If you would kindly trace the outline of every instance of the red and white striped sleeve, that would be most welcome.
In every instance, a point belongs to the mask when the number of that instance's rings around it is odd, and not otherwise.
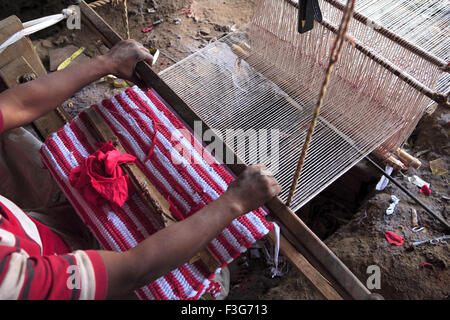
[[[38,256],[29,256],[16,242],[14,246],[0,245],[0,299],[41,300],[47,299],[56,300],[76,300],[105,299],[107,288],[107,272],[101,256],[95,251],[77,251],[64,255]],[[2,243],[6,239],[2,238]]]
[[[4,122],[2,112],[0,108],[0,134],[3,130]]]

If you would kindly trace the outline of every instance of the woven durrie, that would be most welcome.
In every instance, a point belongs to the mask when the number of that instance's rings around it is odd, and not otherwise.
[[[127,153],[136,156],[136,164],[169,202],[175,216],[187,217],[220,196],[234,178],[224,167],[215,160],[212,156],[160,99],[152,90],[143,91],[136,86],[114,97],[94,106],[119,139]],[[98,144],[89,130],[86,116],[82,113],[46,140],[41,150],[41,155],[45,164],[81,218],[95,236],[104,249],[118,251],[126,251],[163,227],[135,192],[121,208],[114,208],[108,204],[97,208],[85,201],[78,190],[74,189],[69,182],[70,171],[79,166],[83,160],[98,149]],[[198,261],[193,264],[187,263],[136,292],[140,299],[197,299],[207,292],[217,297],[219,287],[212,279],[215,274],[209,274],[204,265]],[[255,242],[267,234],[274,226],[265,219],[267,212],[262,208],[237,218],[209,244],[209,248],[224,267],[245,251]],[[190,158],[195,161],[185,161]]]

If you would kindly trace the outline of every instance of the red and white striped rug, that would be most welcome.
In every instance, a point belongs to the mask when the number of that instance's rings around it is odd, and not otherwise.
[[[137,157],[136,163],[149,179],[172,205],[173,213],[185,217],[189,216],[220,196],[234,178],[227,170],[212,157],[185,127],[182,123],[158,98],[151,90],[145,92],[134,86],[111,99],[106,99],[99,105],[94,106],[112,129],[128,153]],[[106,250],[125,251],[133,247],[150,235],[163,228],[137,194],[133,194],[121,208],[113,208],[108,204],[98,207],[92,206],[84,200],[79,192],[70,185],[69,178],[71,170],[79,166],[83,159],[87,157],[99,148],[86,126],[87,122],[82,113],[49,138],[41,149],[43,161],[80,216]],[[215,274],[209,274],[201,263],[191,264],[187,263],[136,292],[141,299],[197,299],[207,292],[217,295],[218,286],[212,279]],[[231,262],[271,230],[274,226],[265,220],[267,212],[262,208],[237,218],[209,244],[209,248],[224,266]],[[185,161],[190,157],[192,161]]]

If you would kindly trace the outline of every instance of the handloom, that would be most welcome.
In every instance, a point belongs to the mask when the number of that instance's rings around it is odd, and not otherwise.
[[[83,160],[98,150],[98,142],[102,142],[90,127],[93,119],[97,124],[104,121],[119,139],[123,150],[137,158],[135,164],[145,175],[150,182],[170,204],[167,213],[182,219],[194,213],[222,194],[233,178],[193,137],[188,135],[183,125],[164,105],[153,91],[144,92],[135,87],[111,99],[104,100],[101,105],[95,106],[75,118],[47,140],[41,151],[44,163],[67,196],[77,212],[105,249],[117,251],[126,251],[164,226],[157,211],[146,203],[140,195],[141,190],[137,189],[121,207],[108,204],[96,205],[91,203],[69,182],[71,172],[82,164]],[[208,245],[208,252],[171,272],[136,292],[141,299],[197,299],[205,293],[218,294],[218,285],[213,280],[215,273],[268,233],[274,227],[264,219],[267,213],[264,209],[258,209],[235,220]],[[193,164],[188,163],[177,146],[183,144],[197,161]],[[205,255],[213,256],[216,261],[213,265]],[[153,152],[148,157],[150,147]],[[158,196],[153,192],[152,199]],[[172,161],[173,156],[179,161]]]
[[[194,120],[201,120],[209,127],[220,130],[228,128],[252,129],[277,128],[282,133],[277,178],[285,188],[282,198],[286,199],[295,164],[308,127],[312,106],[316,103],[318,90],[330,51],[329,42],[338,28],[326,20],[301,40],[294,31],[296,10],[291,1],[260,1],[255,18],[248,27],[208,46],[162,73],[163,82],[145,63],[138,64],[137,71],[143,80],[159,94],[189,126],[193,127]],[[383,45],[405,58],[409,50],[422,58],[407,63],[417,63],[417,73],[408,74],[374,49],[363,46],[350,27],[351,42],[345,44],[343,55],[331,79],[324,105],[300,181],[300,192],[296,193],[292,208],[298,208],[342,174],[369,152],[379,149],[381,154],[395,150],[405,137],[398,138],[400,131],[412,130],[431,99],[443,103],[444,96],[432,90],[435,82],[429,80],[438,76],[445,63],[418,52],[402,42],[396,52],[391,43]],[[286,252],[293,246],[329,281],[342,297],[364,299],[369,297],[369,292],[329,249],[277,198],[267,205],[282,231],[281,243]],[[121,38],[81,1],[80,6],[89,24],[99,31],[110,47]],[[327,298],[333,296],[328,288],[317,286],[320,277],[312,277],[308,277]],[[227,166],[237,175],[244,168],[234,163]],[[233,154],[236,159],[240,157],[249,164],[249,154]],[[312,180],[312,188],[304,190],[307,179]],[[394,147],[379,148],[391,140]],[[425,63],[435,64],[436,68],[426,69]],[[325,166],[332,159],[336,168]],[[422,102],[420,111],[415,110],[417,102]],[[395,41],[380,33],[390,41]]]
[[[342,16],[343,5],[336,1],[319,1],[325,19],[306,35],[298,35],[296,23],[297,8],[295,2],[282,0],[262,0],[258,4],[254,18],[247,27],[211,44],[162,72],[161,77],[200,117],[208,126],[222,133],[228,128],[240,128],[244,130],[257,130],[263,128],[277,128],[280,132],[280,144],[278,161],[274,164],[271,158],[257,160],[270,165],[283,188],[281,199],[287,200],[302,145],[307,133],[313,107],[316,103],[334,36]],[[290,205],[296,211],[368,154],[375,150],[384,159],[395,153],[414,128],[432,99],[443,103],[445,96],[433,90],[446,64],[442,59],[438,58],[387,30],[362,23],[362,15],[355,12],[350,24],[348,33],[350,40],[345,43],[342,55],[331,78],[318,122],[300,178],[299,185]],[[232,147],[247,164],[258,156],[250,153],[238,144]]]
[[[270,238],[275,241],[278,239],[280,244],[280,252],[285,255],[294,266],[298,268],[326,299],[340,299],[344,298],[363,299],[369,298],[370,293],[359,280],[299,218],[276,197],[266,204],[271,213],[270,220],[275,220],[281,228],[281,235],[277,237],[275,233],[269,233]],[[165,82],[161,80],[147,64],[142,62],[137,64],[136,72],[146,86],[153,88],[152,91],[157,92],[159,97],[172,109],[174,116],[180,118],[188,127],[193,128],[196,121],[202,120],[193,111]],[[80,6],[83,16],[82,21],[99,34],[107,46],[111,47],[123,39],[82,0]],[[227,165],[234,175],[238,175],[245,169],[245,165],[241,165],[237,160]],[[229,149],[226,144],[222,144],[223,149],[232,153],[236,160],[238,156]],[[221,137],[217,137],[219,142]]]

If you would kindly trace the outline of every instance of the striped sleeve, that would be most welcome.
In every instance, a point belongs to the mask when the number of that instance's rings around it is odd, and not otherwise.
[[[30,256],[22,249],[18,249],[18,246],[12,247],[0,246],[0,299],[37,300],[81,300],[102,299],[106,298],[107,284],[107,272],[102,259],[96,251],[78,251],[65,255],[39,256]]]
[[[0,134],[3,130],[4,122],[2,112],[0,108]]]

